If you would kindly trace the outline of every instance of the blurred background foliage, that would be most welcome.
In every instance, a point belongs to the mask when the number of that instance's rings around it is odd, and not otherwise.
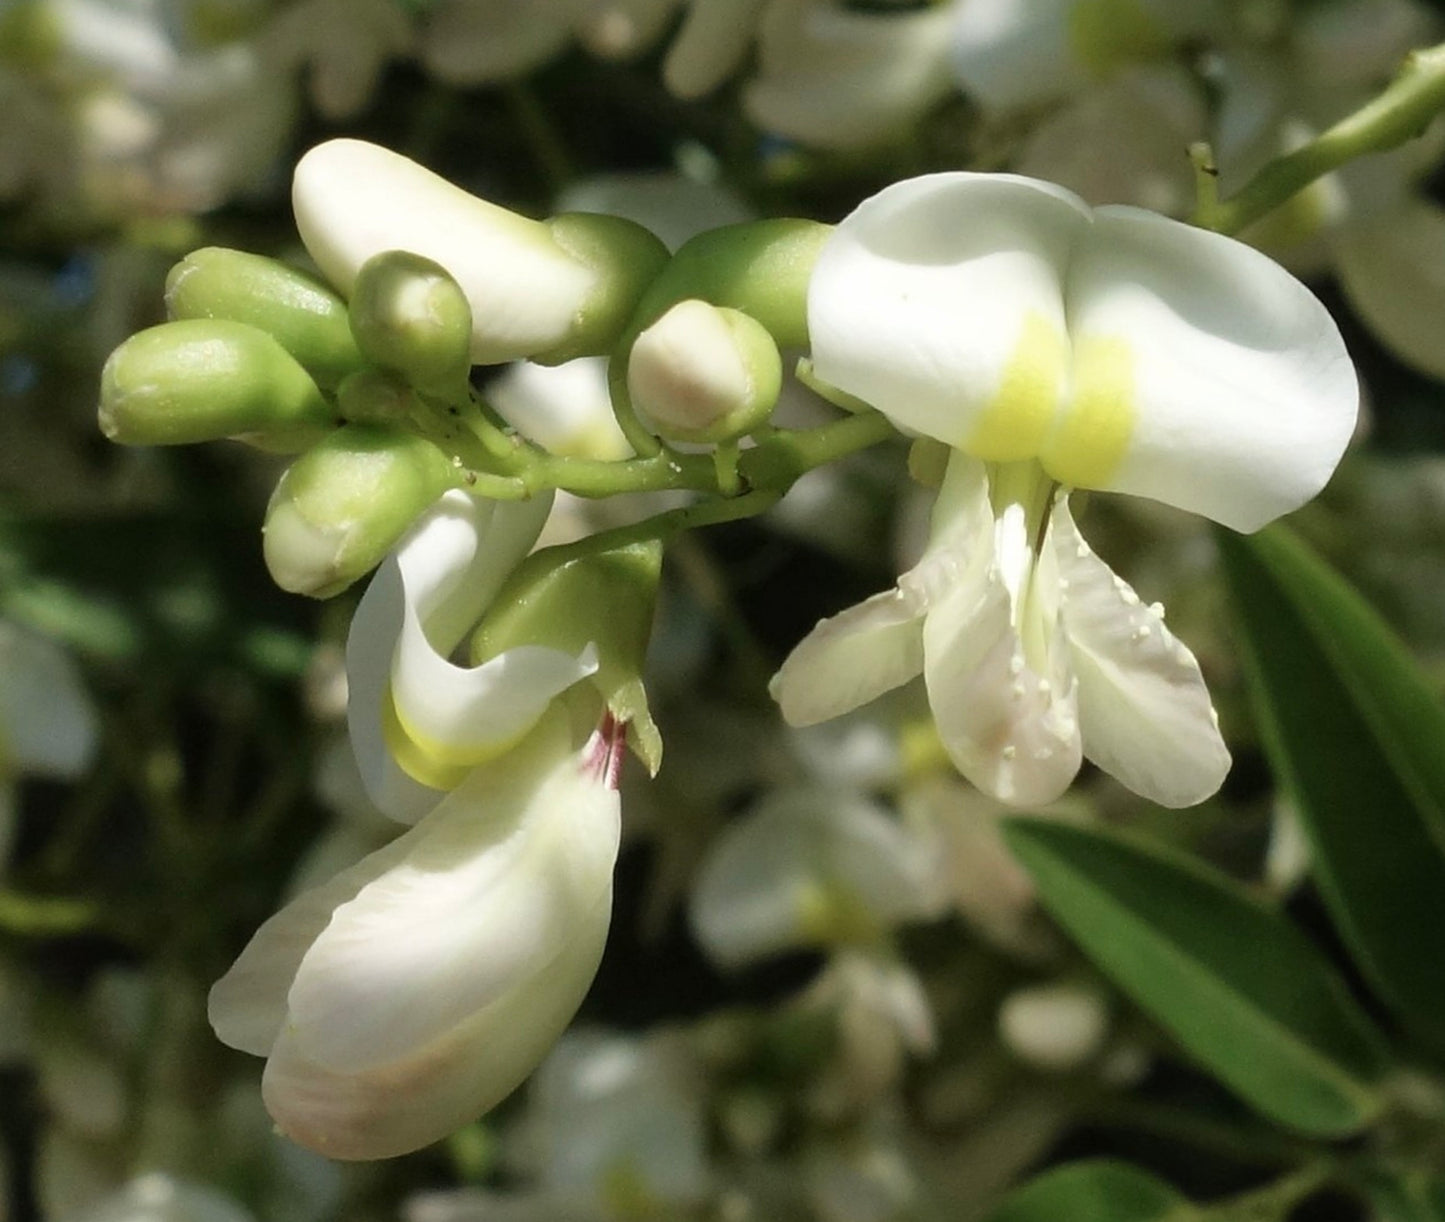
[[[261,563],[259,525],[282,460],[229,443],[156,450],[112,447],[94,425],[100,363],[131,332],[162,320],[166,270],[196,246],[226,245],[300,261],[288,200],[289,167],[319,139],[355,135],[403,152],[488,199],[539,217],[577,190],[605,201],[620,175],[661,174],[726,198],[720,214],[838,217],[884,183],[934,169],[1015,167],[1107,199],[1189,211],[1188,138],[1213,138],[1227,180],[1236,101],[1275,137],[1293,130],[1231,74],[1298,86],[1291,117],[1320,125],[1384,84],[1408,47],[1439,40],[1445,12],[1400,0],[1241,0],[1215,5],[1175,41],[1137,43],[1139,3],[1093,4],[1093,48],[1120,70],[1012,93],[969,65],[1006,51],[967,43],[968,10],[1010,5],[739,1],[689,65],[687,7],[664,0],[0,0],[0,1219],[472,1220],[477,1219],[960,1220],[1445,1219],[1445,855],[1445,397],[1445,350],[1404,334],[1360,267],[1391,275],[1403,312],[1445,338],[1445,224],[1433,219],[1444,197],[1436,127],[1405,150],[1410,167],[1354,166],[1369,185],[1406,180],[1414,219],[1390,225],[1415,252],[1352,247],[1320,218],[1305,242],[1259,240],[1306,274],[1340,321],[1366,390],[1368,422],[1327,493],[1281,530],[1240,542],[1166,510],[1093,498],[1089,536],[1148,601],[1161,598],[1208,674],[1236,763],[1221,794],[1192,811],[1160,812],[1091,770],[1046,822],[1016,822],[947,769],[912,691],[830,727],[786,732],[765,693],[766,678],[815,620],[888,585],[918,544],[922,510],[899,446],[866,453],[805,482],[774,515],[689,536],[669,551],[649,685],[669,756],[656,782],[628,774],[616,911],[604,964],[572,1034],[519,1094],[445,1144],[383,1165],[333,1165],[274,1136],[260,1103],[257,1065],[216,1043],[204,1019],[205,992],[282,897],[384,841],[388,825],[367,807],[346,755],[341,650],[355,594],[318,604],[277,592]],[[1197,104],[1172,136],[1139,130],[1173,106],[1133,69],[1177,69]],[[749,945],[728,924],[772,889],[780,922]],[[1057,65],[1018,62],[1013,80],[1049,81]],[[1264,135],[1238,145],[1239,174],[1259,163]]]

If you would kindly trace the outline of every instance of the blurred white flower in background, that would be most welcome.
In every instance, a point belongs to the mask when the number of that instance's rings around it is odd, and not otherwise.
[[[97,745],[99,722],[95,707],[73,659],[63,648],[37,632],[0,619],[0,878],[4,875],[17,829],[17,783],[28,775],[73,781],[90,767]]]

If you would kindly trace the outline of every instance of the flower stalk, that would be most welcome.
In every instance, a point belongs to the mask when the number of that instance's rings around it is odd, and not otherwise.
[[[1421,134],[1430,122],[1445,106],[1445,43],[1411,52],[1393,82],[1384,91],[1306,144],[1269,162],[1242,188],[1227,200],[1219,201],[1213,181],[1215,170],[1207,147],[1191,149],[1200,189],[1193,224],[1233,236],[1280,206],[1316,180],[1363,155],[1388,151]]]

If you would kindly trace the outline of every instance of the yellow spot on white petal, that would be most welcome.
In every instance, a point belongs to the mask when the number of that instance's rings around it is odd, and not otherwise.
[[[1062,484],[1084,488],[1107,488],[1127,452],[1136,419],[1134,354],[1127,341],[1117,337],[1084,336],[1075,344],[1072,394],[1039,457],[1047,473]]]
[[[519,738],[480,747],[470,744],[464,748],[450,747],[433,738],[418,733],[402,718],[389,689],[383,699],[382,726],[385,743],[399,767],[415,780],[434,789],[449,791],[456,788],[471,770],[487,759],[495,758],[517,742]]]
[[[976,417],[968,435],[960,440],[958,447],[987,462],[1013,462],[1037,456],[1055,417],[1066,372],[1068,344],[1059,326],[1039,312],[1031,309],[1024,316],[1017,344],[1005,368],[995,396]]]

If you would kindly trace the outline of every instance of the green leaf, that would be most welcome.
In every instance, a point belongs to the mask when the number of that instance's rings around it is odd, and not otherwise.
[[[1433,952],[1428,940],[1445,927],[1445,710],[1395,636],[1354,590],[1290,532],[1277,526],[1248,538],[1220,533],[1221,550],[1233,594],[1243,654],[1266,749],[1277,774],[1294,798],[1313,852],[1313,875],[1340,933],[1378,994],[1412,1027],[1439,1048],[1445,1048],[1445,956]]]
[[[1008,845],[1036,882],[1042,903],[1104,972],[1180,1042],[1199,1062],[1266,1117],[1309,1134],[1331,1137],[1354,1133],[1369,1123],[1381,1106],[1374,1085],[1384,1071],[1379,1039],[1317,948],[1281,916],[1251,899],[1229,879],[1199,862],[1110,833],[1028,817],[1004,822]]]
[[[1070,1164],[1051,1170],[1011,1193],[987,1218],[987,1222],[1113,1222],[1180,1222],[1196,1214],[1189,1202],[1166,1183],[1126,1163],[1108,1158]]]

